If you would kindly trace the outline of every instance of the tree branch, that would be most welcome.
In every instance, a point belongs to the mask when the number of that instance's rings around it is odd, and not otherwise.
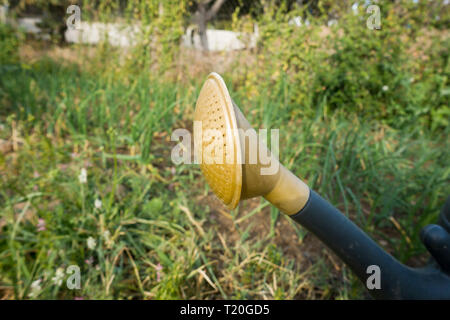
[[[206,20],[208,21],[212,19],[218,12],[223,4],[224,4],[226,0],[216,0],[212,7],[208,11],[206,15]]]

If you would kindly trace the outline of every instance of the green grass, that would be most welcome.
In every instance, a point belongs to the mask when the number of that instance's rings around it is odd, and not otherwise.
[[[195,101],[205,74],[196,79],[179,82],[161,79],[145,71],[133,74],[105,70],[108,62],[97,69],[87,61],[80,67],[43,58],[28,65],[0,65],[0,140],[4,149],[0,155],[0,296],[7,298],[29,298],[32,282],[41,279],[38,299],[70,299],[78,296],[87,299],[198,299],[235,298],[256,299],[333,298],[340,299],[368,297],[363,287],[339,260],[328,253],[314,237],[260,199],[242,202],[237,210],[229,212],[212,196],[196,165],[174,165],[170,160],[171,147],[170,136],[175,128],[191,126]],[[242,87],[233,83],[233,96],[255,126],[280,129],[281,161],[328,199],[402,261],[417,264],[424,261],[418,235],[422,226],[435,221],[440,207],[448,193],[450,143],[447,132],[431,133],[412,127],[397,129],[343,114],[327,114],[325,106],[317,106],[315,116],[303,116],[300,105],[287,102],[289,84],[284,85],[269,101],[264,94],[256,99],[247,96]],[[54,284],[52,279],[58,268],[64,268],[77,264],[81,269],[81,289],[73,290]],[[82,168],[87,169],[87,184],[80,183],[78,177]],[[96,240],[95,248],[89,249],[86,242],[90,236]],[[45,231],[38,231],[39,218],[45,221]],[[100,209],[95,207],[95,199],[103,201]],[[225,74],[226,79],[233,80],[232,74]]]

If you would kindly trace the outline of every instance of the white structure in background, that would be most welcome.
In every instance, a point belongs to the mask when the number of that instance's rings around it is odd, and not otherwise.
[[[137,24],[132,25],[117,23],[111,23],[89,22],[81,21],[79,29],[68,29],[65,33],[65,40],[70,43],[97,44],[106,40],[113,46],[124,47],[130,47],[137,43],[139,35],[142,34],[142,28]],[[225,30],[220,30],[208,29],[207,32],[209,51],[229,51],[255,48],[259,35],[258,26],[255,24],[253,33],[236,32]],[[42,22],[42,17],[24,17],[17,20],[18,27],[22,29],[27,33],[34,34],[44,39],[50,39],[49,34],[44,34],[38,24]],[[202,49],[200,38],[196,27],[190,27],[183,36],[181,45],[197,49]],[[0,14],[2,14],[7,11],[3,5]]]
[[[17,19],[17,26],[21,29],[26,33],[29,33],[34,35],[38,38],[40,38],[44,40],[48,40],[50,39],[50,35],[42,32],[42,29],[37,25],[42,22],[42,18],[40,17],[25,17]]]
[[[81,22],[80,29],[67,30],[65,34],[66,41],[70,43],[96,44],[107,39],[112,46],[128,47],[136,44],[139,35],[142,31],[138,25],[130,25],[114,23],[85,22]],[[245,33],[240,33],[224,30],[207,30],[208,43],[210,51],[223,51],[240,50],[246,48],[255,48],[258,36],[258,29],[255,25],[255,30],[253,34]],[[198,49],[202,48],[197,29],[191,26],[182,37],[182,45]]]
[[[40,34],[42,31],[37,25],[42,22],[42,18],[38,17],[23,17],[25,18],[21,18],[17,19],[18,27],[22,29],[27,33],[36,34]]]
[[[107,40],[112,46],[127,47],[134,45],[137,41],[138,34],[141,32],[139,25],[130,25],[114,23],[103,23],[95,22],[91,23],[87,22],[81,22],[80,29],[68,29],[65,33],[66,42],[73,43],[96,44],[105,40]]]
[[[255,24],[253,33],[233,32],[234,31],[223,30],[207,29],[207,35],[209,51],[227,51],[247,49],[255,48],[259,35],[258,26]],[[200,36],[198,33],[198,28],[195,26],[191,26],[186,31],[185,35],[182,36],[182,44],[183,46],[202,50]]]
[[[7,15],[9,7],[8,5],[0,5],[0,23],[1,23],[5,24],[7,19]]]

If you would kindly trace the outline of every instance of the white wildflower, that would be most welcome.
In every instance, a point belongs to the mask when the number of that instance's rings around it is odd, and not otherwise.
[[[82,168],[78,177],[79,178],[79,182],[83,184],[86,183],[87,183],[87,172],[85,168]]]
[[[31,298],[36,298],[40,293],[42,289],[41,286],[41,279],[39,279],[34,281],[33,281],[30,287],[30,292],[28,296]]]
[[[96,241],[93,237],[89,237],[87,240],[87,245],[89,249],[94,250],[96,246]]]
[[[100,199],[96,199],[94,203],[96,209],[101,209],[102,205],[102,201]]]
[[[109,242],[110,241],[110,237],[111,235],[109,230],[105,230],[103,233],[103,236],[106,242]]]
[[[382,88],[382,90],[386,92],[387,91],[389,90],[389,87],[386,85],[385,84]]]
[[[56,271],[55,276],[51,279],[54,285],[61,286],[62,283],[64,278],[64,272],[63,268],[58,268]]]

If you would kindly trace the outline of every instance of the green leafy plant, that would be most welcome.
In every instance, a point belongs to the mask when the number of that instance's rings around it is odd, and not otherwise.
[[[19,49],[20,45],[23,40],[22,34],[9,25],[0,23],[0,65],[17,64],[20,60],[19,53]]]

